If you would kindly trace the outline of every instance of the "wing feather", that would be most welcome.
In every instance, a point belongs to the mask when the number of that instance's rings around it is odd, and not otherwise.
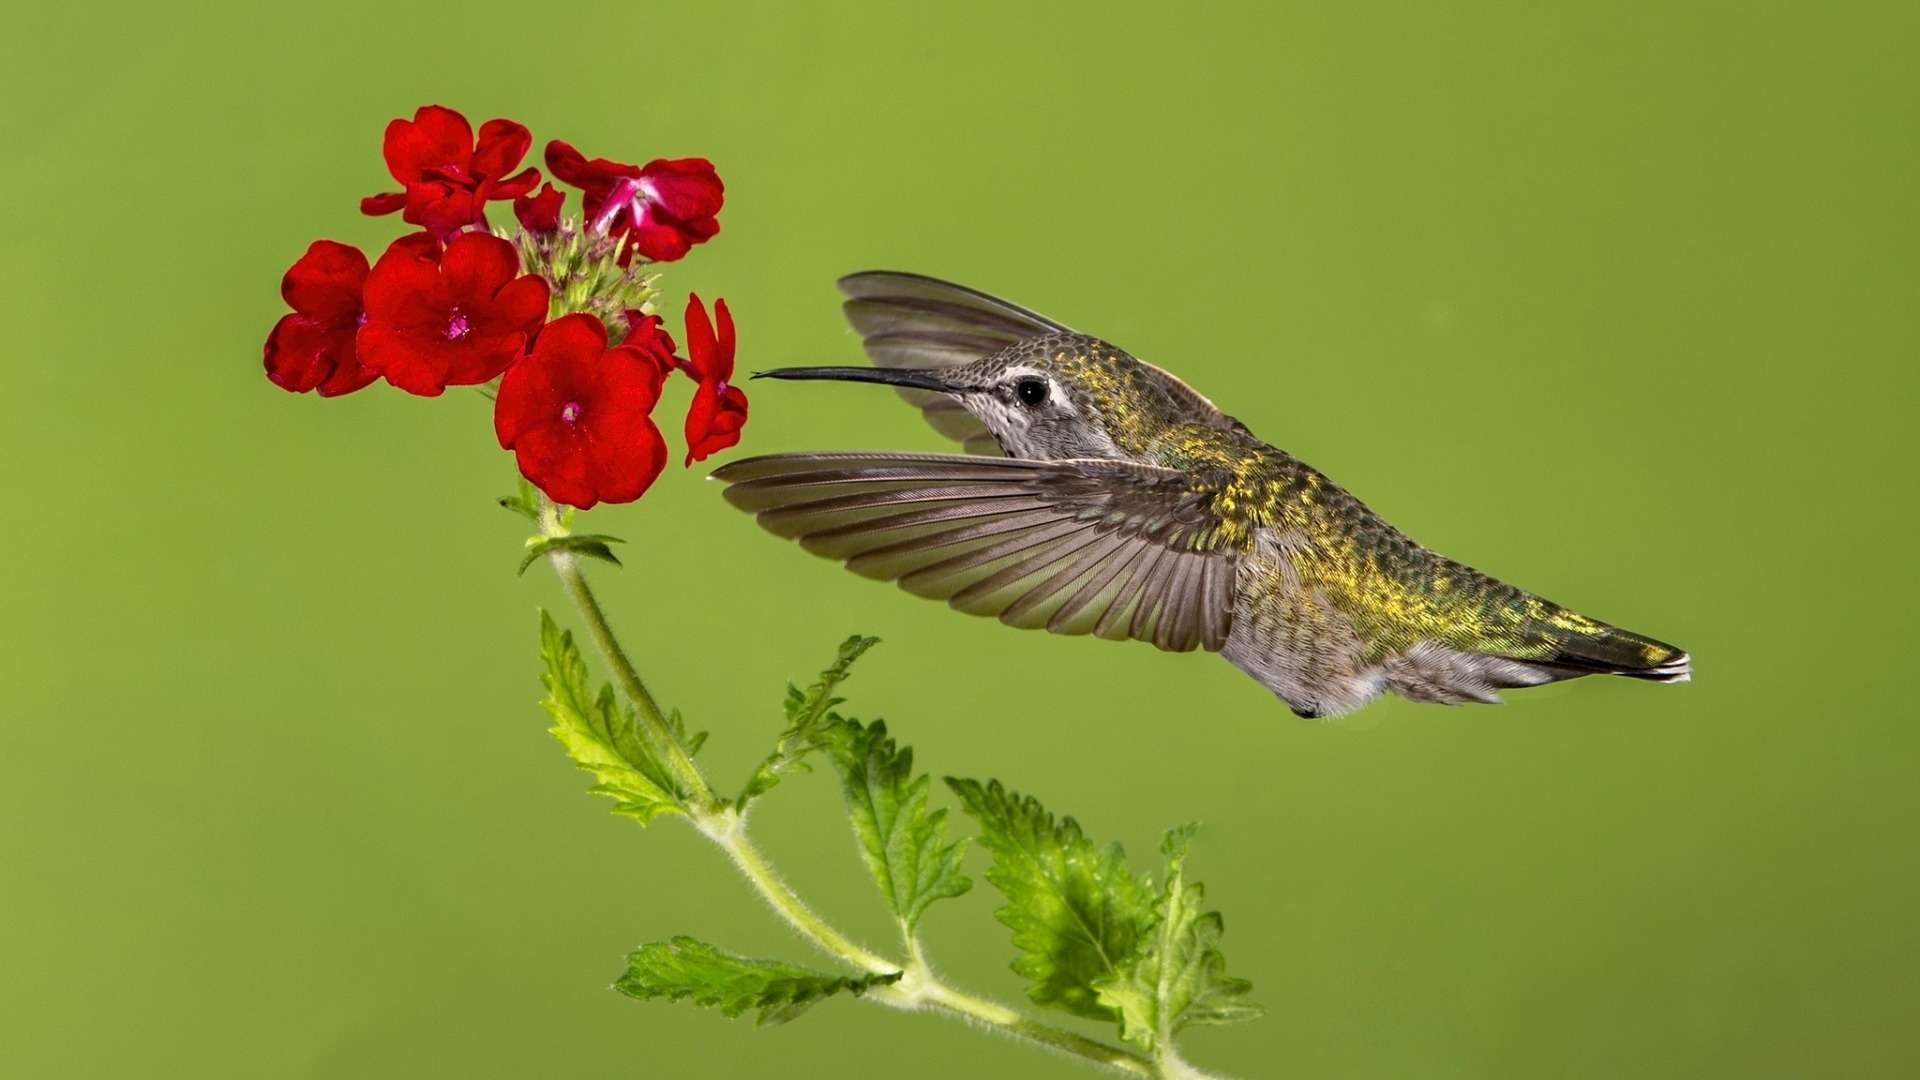
[[[847,298],[842,310],[862,339],[866,353],[876,366],[892,368],[936,368],[965,366],[1027,338],[1070,332],[1066,326],[1029,310],[969,288],[925,276],[901,272],[871,271],[845,276],[836,284]],[[997,457],[1003,452],[984,425],[947,396],[919,390],[898,390],[903,399],[920,410],[939,433],[962,444],[968,453]]]
[[[876,366],[892,368],[941,368],[967,365],[1026,339],[1076,332],[1058,321],[978,290],[923,275],[888,271],[870,271],[845,276],[836,283],[847,299],[842,306],[850,323],[861,336],[866,353]],[[998,457],[1003,452],[984,425],[947,396],[922,390],[900,389],[901,398],[920,410],[939,433],[963,444],[969,454]],[[1191,386],[1157,366],[1141,361],[1180,411],[1195,421],[1222,427],[1241,427]]]
[[[865,576],[895,581],[907,591],[1025,628],[1144,640],[1168,651],[1223,648],[1232,617],[1231,583],[1239,552],[1220,542],[1211,526],[1210,490],[1182,472],[1132,462],[1092,460],[1044,461],[947,455],[846,453],[777,455],[743,460],[716,470],[731,503],[754,514],[764,527]]]

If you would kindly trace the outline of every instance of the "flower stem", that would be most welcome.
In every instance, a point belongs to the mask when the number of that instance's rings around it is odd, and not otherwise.
[[[602,609],[571,553],[557,548],[548,553],[548,559],[584,621],[596,645],[638,711],[638,725],[647,741],[673,771],[696,809],[705,812],[717,807],[719,802],[707,782],[675,735],[658,705],[614,635]],[[550,538],[569,534],[553,505],[543,500],[540,521],[542,534]]]
[[[909,940],[910,964],[899,964],[861,947],[811,909],[780,876],[746,834],[745,818],[718,797],[683,747],[611,629],[604,613],[571,552],[555,549],[547,557],[601,653],[639,713],[639,728],[673,771],[694,803],[687,808],[693,825],[727,854],[749,884],[775,912],[810,944],[850,966],[874,974],[903,973],[899,982],[869,991],[862,999],[896,1008],[942,1013],[1024,1042],[1060,1052],[1116,1073],[1162,1080],[1207,1080],[1207,1076],[1168,1054],[1158,1060],[1032,1019],[997,1002],[965,993],[944,984],[927,967],[915,942]],[[543,501],[540,517],[542,534],[551,538],[569,534],[555,506]]]

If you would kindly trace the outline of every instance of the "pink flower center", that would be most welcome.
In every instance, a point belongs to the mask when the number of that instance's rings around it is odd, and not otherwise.
[[[613,186],[590,224],[593,231],[603,235],[608,234],[622,211],[629,211],[634,224],[638,224],[645,211],[645,201],[650,194],[649,185],[634,177],[621,177]]]
[[[576,423],[583,409],[579,402],[569,401],[563,407],[561,411],[561,419],[570,426]]]
[[[454,308],[451,313],[444,336],[450,341],[462,339],[470,333],[470,325],[468,319],[458,308]]]

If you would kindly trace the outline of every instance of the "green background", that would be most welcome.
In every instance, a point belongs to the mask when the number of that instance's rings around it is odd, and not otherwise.
[[[1167,824],[1208,822],[1192,864],[1227,917],[1230,967],[1255,981],[1266,1019],[1189,1038],[1196,1062],[1241,1076],[1898,1076],[1920,1069],[1913,573],[1920,17],[1912,4],[927,5],[44,5],[11,13],[0,62],[5,311],[5,686],[0,761],[0,1071],[19,1076],[625,1076],[1074,1075],[1075,1065],[938,1020],[838,1001],[772,1030],[608,991],[625,949],[681,932],[759,954],[809,959],[690,830],[613,819],[545,733],[536,701],[535,609],[562,603],[548,576],[512,576],[524,526],[492,505],[513,476],[477,395],[418,400],[381,386],[334,402],[276,391],[258,369],[282,271],[318,235],[378,248],[399,225],[358,216],[356,198],[389,186],[377,152],[384,122],[434,100],[619,158],[707,154],[728,182],[723,233],[664,278],[672,321],[687,288],[728,298],[740,320],[743,368],[856,359],[831,280],[860,267],[914,268],[1003,293],[1163,363],[1430,545],[1573,606],[1690,648],[1698,676],[1683,688],[1593,679],[1456,711],[1387,700],[1340,722],[1304,723],[1218,659],[1006,630],[860,580],[763,535],[677,460],[645,500],[585,519],[630,540],[628,569],[596,577],[656,689],[708,729],[717,777],[742,777],[778,729],[781,683],[817,669],[847,632],[884,636],[851,685],[854,712],[887,717],[935,772],[1002,777],[1146,859]],[[757,830],[793,882],[867,942],[887,940],[827,775],[770,795]],[[944,447],[911,413],[871,388],[757,384],[744,451]],[[1021,988],[985,882],[927,917],[933,960],[959,984],[1014,1001]],[[684,384],[660,413],[676,442]]]

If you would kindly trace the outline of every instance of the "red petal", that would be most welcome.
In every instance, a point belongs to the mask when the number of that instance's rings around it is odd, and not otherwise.
[[[399,192],[386,192],[362,198],[360,202],[360,209],[363,214],[369,216],[383,216],[399,211],[405,206],[407,197],[405,191]]]
[[[443,181],[408,184],[403,220],[423,227],[437,236],[448,236],[470,225],[485,226],[484,203],[474,192]]]
[[[649,211],[645,219],[631,228],[629,234],[634,247],[648,259],[657,262],[672,262],[684,257],[690,249],[693,241],[673,224],[660,221],[653,212],[653,207],[649,203]]]
[[[527,337],[521,332],[489,333],[475,332],[439,347],[445,358],[443,385],[476,385],[487,382],[508,370],[522,357]]]
[[[545,149],[544,159],[548,172],[561,181],[576,187],[583,187],[587,175],[585,157],[570,144],[558,139],[550,141]]]
[[[511,329],[530,336],[536,333],[548,314],[550,293],[548,283],[542,278],[528,274],[516,279],[499,290],[489,308],[481,312],[481,322],[490,328]]]
[[[717,298],[715,302],[715,313],[718,323],[717,349],[712,373],[723,381],[730,379],[734,373],[735,361],[735,327],[724,298]]]
[[[498,181],[490,181],[482,185],[485,200],[501,200],[519,197],[531,191],[540,180],[540,174],[537,169],[530,167],[514,175]]]
[[[531,133],[522,125],[509,119],[491,119],[479,129],[477,145],[471,154],[472,171],[483,178],[497,179],[505,176],[517,167],[531,147]]]
[[[437,105],[418,108],[412,123],[399,118],[388,124],[383,144],[383,154],[392,176],[403,184],[422,181],[430,168],[452,166],[465,167],[470,163],[473,152],[473,135],[469,124],[459,112]]]
[[[654,365],[635,349],[615,348],[605,353],[595,370],[598,386],[580,421],[586,436],[589,471],[600,500],[614,503],[636,500],[663,470],[666,457],[664,440],[649,414],[658,400],[662,377]]]
[[[718,395],[715,384],[703,380],[692,397],[684,423],[683,432],[687,448],[684,466],[690,466],[696,458],[702,442],[706,437],[718,407]]]
[[[316,388],[319,396],[328,398],[339,396],[359,390],[370,384],[380,376],[358,360],[357,333],[347,330],[338,331],[340,339],[337,348],[337,360],[332,374]]]
[[[565,195],[549,183],[544,185],[538,194],[523,194],[513,199],[513,210],[522,227],[532,233],[543,235],[557,231]]]
[[[370,322],[359,330],[357,341],[359,360],[367,367],[380,373],[395,387],[420,396],[439,396],[446,386],[447,357],[432,336],[410,333],[401,328]]]
[[[510,242],[487,233],[467,232],[449,241],[441,261],[441,272],[446,282],[449,298],[473,315],[490,306],[495,293],[515,277],[519,269],[519,257]]]
[[[724,186],[709,160],[702,158],[657,159],[648,163],[641,171],[640,176],[648,182],[649,199],[661,206],[669,216],[680,221],[713,217],[719,213],[724,201]]]
[[[676,346],[670,335],[664,330],[662,316],[648,315],[636,309],[627,309],[623,314],[628,324],[628,332],[621,345],[637,349],[659,370],[663,378],[676,367]]]
[[[332,372],[335,365],[330,334],[326,327],[300,314],[289,314],[282,317],[271,330],[263,349],[264,368],[270,381],[288,391],[298,393],[306,392],[320,385]]]
[[[507,370],[495,399],[494,422],[496,437],[502,449],[510,449],[526,433],[551,422],[562,405],[553,405],[559,396],[553,382],[553,366],[541,359],[540,343],[536,343],[535,351]]]
[[[576,430],[562,423],[555,423],[523,433],[513,447],[518,467],[524,476],[554,501],[584,509],[591,508],[597,501],[589,475],[589,466]]]
[[[679,231],[693,243],[700,243],[710,239],[720,231],[720,225],[716,218],[697,218],[678,222]]]
[[[283,277],[281,292],[288,305],[298,312],[323,323],[351,326],[362,310],[362,291],[368,272],[368,261],[358,248],[328,240],[312,242],[304,255],[292,265]]]
[[[537,352],[547,364],[563,369],[572,369],[584,375],[590,373],[607,350],[608,333],[599,317],[586,313],[572,313],[550,323],[542,332]]]
[[[697,377],[704,384],[716,378],[713,368],[716,346],[713,329],[705,309],[697,294],[690,292],[684,316],[685,332],[690,363]]]
[[[644,411],[625,407],[612,409],[604,407],[587,415],[586,465],[600,500],[611,503],[630,502],[640,497],[663,471],[666,460],[666,447],[659,429]]]
[[[716,384],[703,382],[690,404],[685,426],[685,436],[688,448],[685,463],[689,467],[694,461],[703,460],[712,454],[737,444],[747,416],[747,403],[744,393],[735,387],[727,387],[724,392],[719,391]]]
[[[443,330],[452,305],[438,267],[420,254],[421,244],[408,238],[404,243],[396,241],[372,268],[365,285],[364,301],[369,323],[428,331]]]
[[[382,255],[383,259],[388,255],[404,255],[426,261],[437,266],[443,253],[444,247],[440,240],[428,231],[419,231],[401,236],[392,241]]]
[[[565,183],[602,197],[617,177],[639,177],[642,170],[637,166],[601,158],[587,159],[570,144],[560,140],[551,140],[545,149],[545,160],[548,172]]]

